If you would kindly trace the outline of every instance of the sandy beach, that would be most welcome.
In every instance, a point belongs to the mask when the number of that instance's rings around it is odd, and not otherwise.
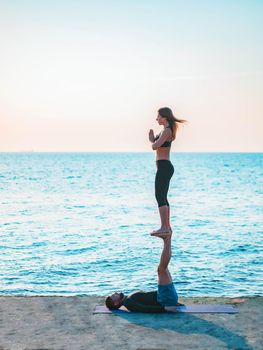
[[[0,301],[1,320],[0,341],[0,350],[28,350],[67,349],[71,350],[98,349],[156,350],[185,349],[263,349],[262,331],[263,327],[263,297],[239,298],[181,298],[180,301],[187,304],[231,303],[239,309],[239,314],[137,314],[133,313],[113,315],[93,314],[94,306],[103,304],[104,297],[75,296],[71,297],[25,297],[1,296]]]

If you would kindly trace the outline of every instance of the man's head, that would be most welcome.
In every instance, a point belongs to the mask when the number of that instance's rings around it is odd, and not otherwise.
[[[116,292],[106,297],[105,302],[106,306],[110,309],[112,310],[114,309],[118,309],[122,304],[122,302],[124,298],[124,294],[120,292]]]

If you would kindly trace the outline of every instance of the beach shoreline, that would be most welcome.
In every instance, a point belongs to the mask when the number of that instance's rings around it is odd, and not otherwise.
[[[103,314],[92,314],[96,305],[103,305],[105,296],[0,296],[0,311],[1,317],[0,340],[0,350],[70,349],[74,350],[85,349],[131,349],[135,350],[201,349],[262,349],[263,340],[261,332],[263,325],[263,296],[229,298],[225,297],[202,297],[180,298],[180,302],[187,304],[231,304],[239,309],[239,313],[235,314],[151,314],[133,313],[113,315]]]

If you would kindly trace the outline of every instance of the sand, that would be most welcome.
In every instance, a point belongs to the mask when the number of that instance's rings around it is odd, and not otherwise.
[[[263,297],[258,297],[238,299],[222,298],[181,298],[180,301],[188,304],[199,303],[231,303],[239,308],[239,314],[138,314],[134,313],[114,315],[92,314],[95,305],[103,303],[104,297],[77,296],[71,297],[25,297],[3,296],[0,299],[0,350],[21,349],[25,350],[68,349],[72,350],[89,349],[157,350],[180,349],[207,349],[211,350],[224,349],[263,349],[262,331],[263,327]]]

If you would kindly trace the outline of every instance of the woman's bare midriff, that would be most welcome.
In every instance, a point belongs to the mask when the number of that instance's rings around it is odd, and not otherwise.
[[[159,160],[170,160],[170,147],[161,147],[156,150],[156,161]]]

